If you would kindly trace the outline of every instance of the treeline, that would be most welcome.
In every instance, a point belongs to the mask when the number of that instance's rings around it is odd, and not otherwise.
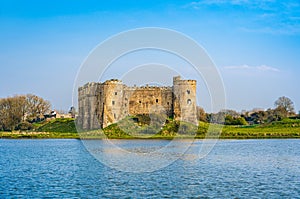
[[[32,94],[25,95],[18,95],[11,97],[4,98],[0,99],[0,131],[27,130],[33,129],[33,122],[39,121],[43,118],[46,113],[49,113],[51,105],[49,101],[45,100],[42,98]],[[285,118],[290,117],[298,117],[294,111],[294,104],[289,98],[285,97],[281,97],[275,101],[275,108],[271,108],[266,110],[261,110],[243,111],[242,113],[232,110],[223,110],[217,113],[206,113],[201,107],[197,107],[197,117],[199,121],[207,122],[212,123],[219,123],[227,125],[237,125],[260,124],[269,123],[275,121],[279,121]],[[75,109],[73,108],[74,116],[75,114]]]
[[[227,125],[238,125],[259,124],[263,124],[281,120],[288,117],[300,117],[294,111],[294,104],[291,99],[283,96],[277,99],[274,104],[276,108],[270,108],[266,110],[258,110],[260,109],[249,111],[243,111],[241,114],[236,111],[232,110],[223,110],[217,113],[205,113],[204,109],[198,106],[197,114],[198,120],[205,122],[215,123],[219,123]]]
[[[43,115],[49,111],[51,106],[50,102],[42,98],[32,94],[28,94],[26,95],[19,95],[0,99],[0,130],[8,131],[19,130],[28,130],[32,128],[32,124],[30,123],[37,121],[38,119],[43,117]]]

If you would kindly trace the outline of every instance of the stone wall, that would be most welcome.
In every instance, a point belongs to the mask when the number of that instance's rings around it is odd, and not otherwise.
[[[100,85],[99,83],[88,83],[78,89],[78,107],[79,105],[78,111],[79,109],[78,118],[78,125],[83,129],[95,129],[100,127],[102,125],[100,125],[98,117],[96,113],[99,111],[97,111],[98,99],[97,92]]]
[[[129,102],[129,114],[132,115],[142,114],[159,113],[163,113],[169,116],[171,116],[172,112],[172,88],[170,87],[127,87],[125,91],[127,94]]]
[[[178,120],[190,122],[197,124],[196,115],[196,80],[181,80],[180,77],[175,77],[173,81],[173,87],[154,87],[150,86],[142,87],[128,87],[118,80],[109,80],[103,83],[88,83],[78,89],[78,106],[79,111],[77,124],[83,129],[87,130],[92,129],[103,128],[122,119],[128,115],[147,114],[155,113],[159,114],[163,114],[167,117],[173,117]]]

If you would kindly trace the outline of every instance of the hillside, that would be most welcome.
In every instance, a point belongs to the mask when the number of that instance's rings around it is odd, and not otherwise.
[[[77,133],[77,132],[74,120],[73,118],[69,118],[61,119],[63,118],[59,118],[57,119],[56,119],[45,122],[35,124],[35,131],[40,132],[51,132],[68,133]]]
[[[76,130],[74,119],[69,118],[67,119],[55,119],[53,120],[36,123],[32,124],[34,125],[34,130],[30,131],[22,131],[4,132],[0,132],[0,138],[79,138],[79,137]]]

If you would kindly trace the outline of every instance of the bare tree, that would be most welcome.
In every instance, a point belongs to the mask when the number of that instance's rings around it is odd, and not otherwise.
[[[11,130],[9,131],[15,130],[18,125],[25,122],[26,118],[30,120],[31,119],[35,119],[39,117],[48,111],[50,107],[50,103],[42,98],[39,97],[34,95],[29,94],[25,96],[24,95],[11,97],[0,99],[0,130]]]
[[[42,98],[35,95],[29,94],[26,95],[27,106],[27,110],[28,118],[33,119],[39,118],[43,116],[44,114],[50,110],[50,102],[47,101]]]
[[[197,117],[198,121],[208,122],[207,121],[207,117],[205,111],[202,107],[197,106]]]
[[[17,125],[24,119],[24,111],[25,101],[23,96],[17,96],[13,97],[9,97],[4,99],[1,99],[0,104],[0,124],[2,129],[5,130],[14,130]]]
[[[295,114],[294,111],[294,104],[291,99],[287,98],[289,97],[281,96],[283,97],[279,97],[275,102],[276,109],[277,108],[281,107],[283,108],[290,114]]]

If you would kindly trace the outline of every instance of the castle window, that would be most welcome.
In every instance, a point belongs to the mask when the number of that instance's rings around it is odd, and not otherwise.
[[[141,103],[141,101],[138,102]]]
[[[158,103],[158,99],[156,99],[156,103]]]
[[[112,105],[115,105],[115,101],[112,101]]]
[[[167,105],[169,105],[169,102],[167,102]]]
[[[114,112],[114,119],[116,119],[116,114]]]
[[[187,90],[187,94],[190,94],[190,90]]]
[[[115,95],[117,95],[117,92],[115,92]]]
[[[187,102],[187,104],[191,104],[191,99],[188,99]]]

